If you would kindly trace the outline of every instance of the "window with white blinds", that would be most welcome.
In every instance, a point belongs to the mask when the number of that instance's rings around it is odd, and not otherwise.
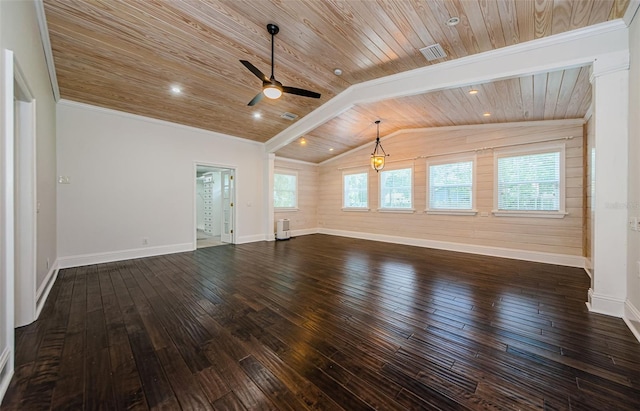
[[[463,161],[435,164],[428,163],[428,171],[429,175],[428,184],[428,210],[464,210],[471,211],[473,208],[473,160]]]
[[[412,189],[413,185],[412,172],[412,168],[402,168],[404,169],[384,170],[379,172],[380,186],[380,210],[412,210]]]
[[[366,209],[368,206],[368,172],[359,172],[353,173],[343,173],[343,209]]]
[[[520,152],[516,155],[502,154],[497,156],[497,178],[496,194],[497,202],[496,207],[498,211],[523,211],[564,212],[564,146],[550,150],[525,153]]]
[[[279,209],[296,209],[298,204],[297,199],[297,193],[298,189],[297,184],[297,172],[285,170],[276,170],[274,173],[274,208]]]

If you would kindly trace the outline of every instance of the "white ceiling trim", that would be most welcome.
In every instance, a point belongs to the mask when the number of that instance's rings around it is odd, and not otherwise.
[[[597,57],[617,51],[628,51],[628,30],[623,19],[608,22],[478,54],[353,85],[272,138],[265,143],[268,152],[274,152],[298,138],[323,124],[359,103],[372,102],[481,83],[591,64]]]
[[[640,0],[630,0],[630,2],[627,8],[623,17],[623,19],[628,27],[629,26],[630,26],[640,7]]]
[[[301,160],[293,159],[285,157],[275,156],[275,161],[281,161],[299,164],[309,166],[317,167],[319,164]]]
[[[41,38],[45,60],[54,98],[56,102],[60,100],[60,94],[55,67],[48,29],[43,1],[41,0],[34,0],[34,5],[36,10],[37,20]]]

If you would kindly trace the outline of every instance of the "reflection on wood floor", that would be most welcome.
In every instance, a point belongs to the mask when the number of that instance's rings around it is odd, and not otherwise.
[[[215,246],[223,245],[227,243],[221,241],[221,236],[217,235],[213,236],[206,233],[202,230],[198,229],[197,232],[197,248],[201,248]]]
[[[640,410],[640,346],[621,319],[588,313],[584,303],[589,285],[588,276],[579,269],[321,235],[308,235],[284,242],[262,242],[206,248],[191,252],[62,270],[38,322],[17,330],[17,368],[1,410],[73,409],[334,410],[524,409]]]

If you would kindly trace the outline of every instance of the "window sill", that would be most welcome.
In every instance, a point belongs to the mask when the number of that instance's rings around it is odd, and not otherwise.
[[[377,210],[378,212],[389,213],[404,213],[408,214],[411,213],[415,213],[415,209],[411,209],[393,208],[378,208]]]
[[[558,219],[563,218],[570,213],[563,211],[526,211],[496,210],[492,210],[492,215],[499,217],[514,217],[537,218],[553,218]]]
[[[287,212],[296,212],[300,210],[297,208],[274,208],[274,212],[276,213]]]
[[[458,210],[454,209],[446,210],[430,209],[425,210],[426,215],[427,214],[438,215],[464,215],[473,216],[477,215],[478,211],[476,210]]]
[[[370,210],[370,208],[351,207],[344,207],[340,210],[348,212],[369,212]]]

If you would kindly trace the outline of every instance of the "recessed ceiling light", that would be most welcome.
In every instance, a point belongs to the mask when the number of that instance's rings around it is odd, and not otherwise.
[[[451,17],[446,21],[446,25],[450,26],[451,27],[455,26],[460,23],[460,18],[458,17]]]
[[[343,70],[339,68],[335,68],[333,72],[336,76],[339,76],[343,74]]]
[[[181,87],[180,87],[176,85],[170,87],[172,88],[170,89],[173,94],[180,94],[182,91]]]
[[[331,152],[334,151],[334,148],[329,148],[330,153]]]
[[[480,92],[476,89],[472,89],[467,92],[471,95],[479,94],[477,93]]]
[[[306,145],[307,142],[303,136],[300,140],[300,144],[302,145]]]
[[[257,119],[261,118],[261,113],[257,112],[256,111],[253,115],[254,118]]]
[[[490,112],[487,112],[483,113],[483,116],[486,117],[490,117],[491,115],[491,113]]]

